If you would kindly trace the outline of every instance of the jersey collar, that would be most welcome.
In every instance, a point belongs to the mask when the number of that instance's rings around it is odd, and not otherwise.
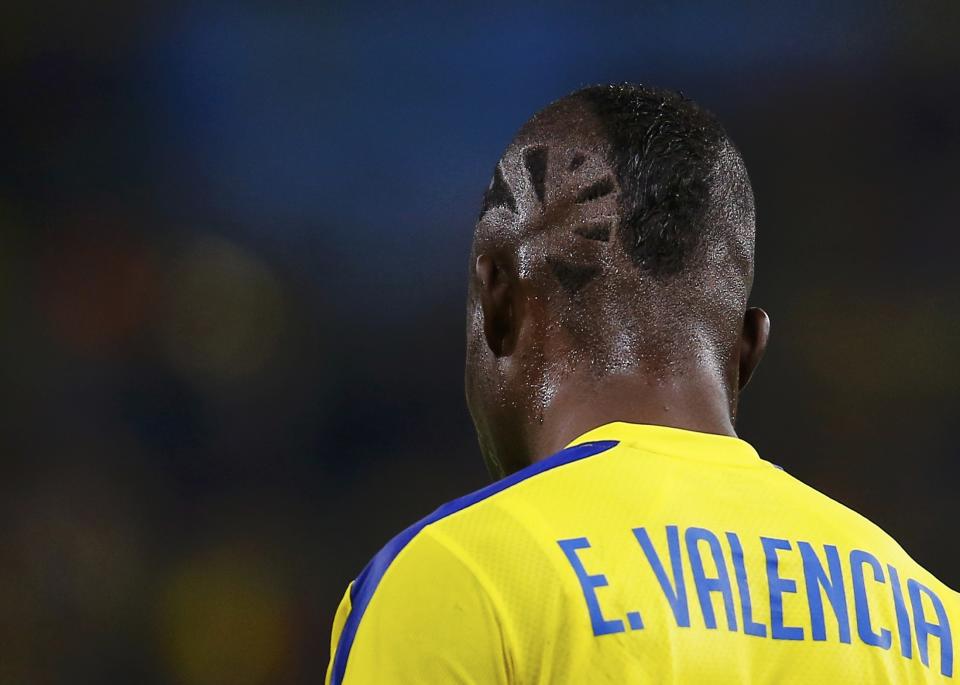
[[[647,451],[666,455],[699,459],[720,463],[739,463],[745,465],[759,465],[764,463],[752,446],[740,438],[657,425],[622,422],[612,422],[591,430],[572,441],[568,446],[573,446],[587,442],[613,440]]]

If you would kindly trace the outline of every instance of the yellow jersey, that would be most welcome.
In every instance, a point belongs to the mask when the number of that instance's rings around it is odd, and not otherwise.
[[[750,445],[740,439],[658,426],[612,423],[586,433],[562,451],[481,490],[447,504],[394,538],[349,586],[334,622],[328,685],[394,684],[709,683],[936,683],[955,680],[955,630],[960,620],[960,596],[914,562],[892,538],[866,519],[761,459]]]

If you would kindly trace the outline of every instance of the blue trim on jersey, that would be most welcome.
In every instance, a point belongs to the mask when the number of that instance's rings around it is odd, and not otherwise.
[[[535,475],[606,451],[617,445],[619,441],[594,441],[569,447],[544,460],[537,462],[479,490],[444,504],[434,512],[397,535],[373,558],[356,579],[351,589],[351,608],[338,643],[332,669],[331,685],[341,685],[345,674],[347,660],[362,617],[387,569],[400,552],[427,526],[484,500]]]

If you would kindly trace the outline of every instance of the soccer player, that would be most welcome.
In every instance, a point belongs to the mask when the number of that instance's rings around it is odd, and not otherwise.
[[[552,104],[525,123],[497,164],[474,231],[467,310],[467,399],[487,464],[500,481],[439,508],[389,542],[350,585],[334,623],[329,684],[424,683],[920,683],[956,681],[955,640],[960,627],[960,597],[912,560],[891,537],[867,520],[760,458],[733,430],[738,398],[768,344],[769,320],[763,310],[746,307],[754,270],[754,200],[743,160],[717,120],[695,103],[673,92],[633,85],[587,87]]]

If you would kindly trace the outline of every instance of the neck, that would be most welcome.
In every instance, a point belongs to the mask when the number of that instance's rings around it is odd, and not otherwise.
[[[596,427],[616,421],[667,426],[701,432],[732,436],[736,435],[730,415],[730,402],[723,380],[707,369],[698,369],[657,381],[641,374],[611,376],[599,379],[575,375],[566,379],[545,411],[542,422],[534,426],[528,435],[528,445],[531,462],[539,461],[562,449],[574,439]]]

